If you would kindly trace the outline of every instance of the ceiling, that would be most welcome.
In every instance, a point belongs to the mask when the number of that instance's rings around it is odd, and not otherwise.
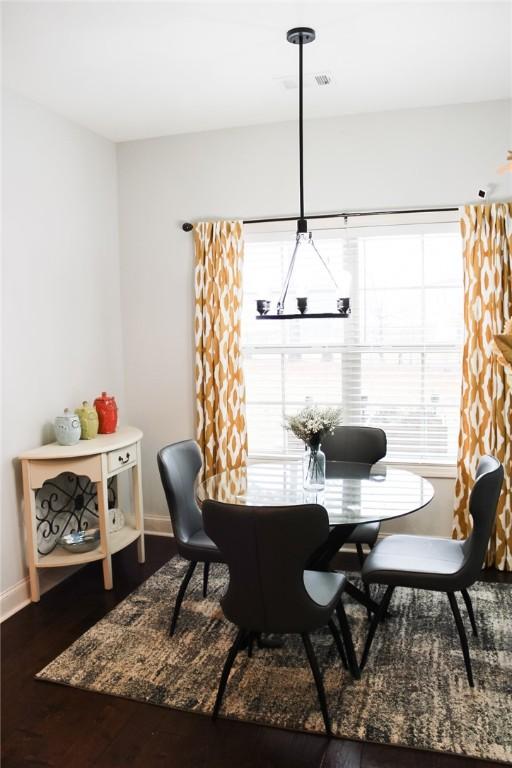
[[[150,2],[3,2],[3,76],[5,85],[114,141],[295,119],[297,112],[297,90],[284,88],[283,79],[296,77],[298,61],[297,48],[285,42],[286,29],[299,25],[314,26],[318,39],[304,49],[305,73],[328,72],[332,78],[330,86],[309,86],[305,92],[305,118],[499,99],[511,96],[512,5],[508,2],[377,2],[239,3]]]

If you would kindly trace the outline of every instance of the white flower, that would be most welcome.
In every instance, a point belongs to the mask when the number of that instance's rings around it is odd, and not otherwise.
[[[307,406],[293,416],[285,416],[285,427],[292,432],[300,439],[306,442],[316,439],[320,439],[323,434],[327,432],[332,432],[337,425],[341,422],[341,409],[337,408],[326,408],[322,409],[315,406]]]

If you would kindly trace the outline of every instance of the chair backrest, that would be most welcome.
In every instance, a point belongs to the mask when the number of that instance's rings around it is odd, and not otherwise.
[[[324,508],[316,504],[287,507],[256,507],[226,504],[207,499],[203,505],[203,520],[206,533],[216,544],[229,568],[229,583],[227,591],[221,602],[226,617],[241,628],[261,632],[303,632],[328,620],[318,622],[319,615],[326,613],[309,596],[304,585],[304,569],[309,558],[326,540],[329,532],[328,515]]]
[[[173,530],[178,546],[178,552],[180,543],[186,544],[191,536],[202,528],[202,522],[201,513],[195,501],[195,482],[202,465],[201,455],[198,445],[192,440],[186,440],[166,446],[159,451],[157,457],[158,466],[170,514]]]
[[[468,586],[479,577],[482,566],[495,521],[497,506],[502,486],[504,474],[503,466],[494,456],[485,455],[480,459],[477,469],[475,483],[470,494],[469,505],[469,510],[473,520],[473,529],[470,535],[463,545],[465,553],[464,563],[459,575]]]
[[[327,433],[322,440],[322,448],[327,460],[369,464],[374,464],[386,455],[387,447],[387,441],[385,432],[379,428],[363,426],[339,426],[334,428],[333,433]]]

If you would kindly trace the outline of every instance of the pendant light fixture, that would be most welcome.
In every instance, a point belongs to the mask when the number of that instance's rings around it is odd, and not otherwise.
[[[337,313],[332,310],[320,313],[307,313],[307,297],[297,298],[297,306],[298,312],[294,314],[285,314],[285,302],[298,251],[302,247],[308,247],[319,259],[336,289],[338,285],[327,263],[318,250],[314,242],[312,232],[308,232],[308,223],[305,216],[304,201],[303,144],[303,46],[315,40],[315,32],[312,28],[304,27],[299,27],[288,30],[287,35],[287,41],[299,47],[299,186],[300,214],[297,220],[297,228],[295,245],[277,306],[276,314],[270,314],[271,304],[269,300],[257,299],[257,319],[276,320],[307,318],[347,318],[350,314],[350,298],[337,298],[336,303]]]

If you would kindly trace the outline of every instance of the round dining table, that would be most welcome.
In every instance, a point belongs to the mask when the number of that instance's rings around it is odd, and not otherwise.
[[[434,497],[434,490],[430,482],[411,471],[396,468],[382,462],[372,465],[327,461],[325,488],[318,492],[306,491],[303,487],[302,462],[296,459],[279,461],[254,462],[245,467],[226,471],[215,475],[198,484],[196,492],[199,505],[207,499],[243,506],[288,506],[317,503],[326,509],[329,517],[330,531],[327,541],[312,557],[306,567],[316,570],[328,570],[333,558],[359,524],[381,522],[408,515],[426,506]],[[348,581],[346,591],[359,602],[374,612],[378,606],[367,594]]]

